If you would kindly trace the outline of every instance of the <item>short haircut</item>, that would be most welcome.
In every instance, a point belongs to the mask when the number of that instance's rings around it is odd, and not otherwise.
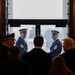
[[[34,45],[39,47],[43,47],[42,46],[44,42],[44,38],[41,36],[36,36],[34,39]]]
[[[10,57],[17,57],[18,54],[20,54],[20,49],[16,46],[12,46],[14,47],[11,47],[9,51]]]

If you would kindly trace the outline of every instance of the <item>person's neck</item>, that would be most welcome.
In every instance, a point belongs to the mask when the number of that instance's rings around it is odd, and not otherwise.
[[[35,48],[40,48],[42,47],[35,46]]]
[[[23,39],[24,39],[21,35],[20,37]]]
[[[55,38],[57,39],[54,39],[55,42],[58,38]]]

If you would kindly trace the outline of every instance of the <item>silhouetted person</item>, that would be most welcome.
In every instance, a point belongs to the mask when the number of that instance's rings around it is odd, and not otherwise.
[[[67,67],[63,58],[59,56],[57,56],[53,58],[52,63],[52,70],[49,71],[49,75],[74,75],[74,73],[69,69]]]
[[[63,46],[64,54],[63,52],[60,56],[64,59],[67,66],[67,67],[75,73],[75,54],[74,41],[72,38],[65,38],[63,41]]]
[[[27,29],[20,29],[19,32],[20,30],[20,35],[17,41],[16,42],[16,46],[19,47],[19,48],[21,52],[21,61],[23,59],[23,55],[27,52],[28,48],[28,46],[25,40],[27,33]]]
[[[27,62],[22,62],[20,59],[20,55],[21,57],[20,52],[20,51],[18,47],[16,46],[12,46],[14,47],[11,47],[9,51],[10,59],[6,61],[0,63],[0,73],[1,73],[4,75],[4,74],[9,75],[16,75],[14,74],[21,75],[31,75],[31,71],[30,64]],[[2,72],[3,72],[4,73],[2,73]]]
[[[62,44],[60,40],[59,41],[58,36],[59,32],[55,30],[50,31],[52,32],[52,37],[54,41],[51,46],[50,49],[49,55],[50,53],[51,55],[52,58],[60,54],[62,50]]]
[[[12,47],[14,45],[14,41],[15,41],[14,37],[14,33],[9,34],[5,35],[2,36],[3,44],[1,48],[0,49],[0,62],[3,61],[8,60],[10,58],[8,52],[11,46]]]
[[[33,44],[34,42],[34,47],[31,51],[26,53],[27,54],[24,54],[23,60],[26,61],[28,61],[31,65],[32,71],[32,75],[47,75],[49,70],[51,69],[52,65],[52,61],[51,56],[42,49],[43,44],[44,42],[44,38],[41,36],[36,36],[34,39]]]

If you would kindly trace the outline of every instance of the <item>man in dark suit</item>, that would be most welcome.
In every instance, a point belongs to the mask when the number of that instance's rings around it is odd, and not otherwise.
[[[25,37],[26,39],[27,29],[20,29],[19,32],[20,30],[20,35],[17,41],[16,42],[16,46],[19,47],[19,48],[21,52],[21,61],[23,59],[23,55],[27,52],[28,48],[28,46],[25,40],[24,41]]]
[[[47,75],[49,70],[52,68],[52,62],[51,55],[50,55],[43,50],[42,48],[44,41],[44,40],[42,36],[36,36],[34,39],[33,44],[34,42],[34,47],[31,51],[26,53],[27,54],[24,54],[23,60],[26,61],[28,61],[31,65],[32,71],[32,75]]]
[[[0,63],[0,73],[4,75],[4,74],[9,75],[16,75],[14,74],[21,75],[31,75],[31,71],[30,64],[29,63],[25,61],[26,62],[22,62],[20,59],[20,51],[18,47],[16,46],[12,46],[14,47],[11,47],[9,51],[10,59],[6,61]]]
[[[74,40],[71,38],[65,38],[63,41],[63,46],[64,54],[63,52],[60,56],[64,59],[67,66],[67,67],[75,73],[75,53]]]
[[[11,47],[14,46],[14,42],[15,40],[14,35],[16,34],[12,33],[10,34],[6,34],[2,36],[1,36],[3,43],[3,44],[0,49],[0,62],[7,60],[10,58],[8,52]]]
[[[59,41],[58,36],[59,32],[55,30],[50,31],[52,32],[52,37],[54,41],[51,46],[50,49],[49,55],[50,53],[52,57],[52,58],[60,54],[62,50],[62,44],[60,40]]]

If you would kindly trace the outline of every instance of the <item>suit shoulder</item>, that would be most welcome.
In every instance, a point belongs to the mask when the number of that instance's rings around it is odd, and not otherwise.
[[[30,54],[32,53],[28,52],[24,54],[23,57],[24,58],[30,56]]]

